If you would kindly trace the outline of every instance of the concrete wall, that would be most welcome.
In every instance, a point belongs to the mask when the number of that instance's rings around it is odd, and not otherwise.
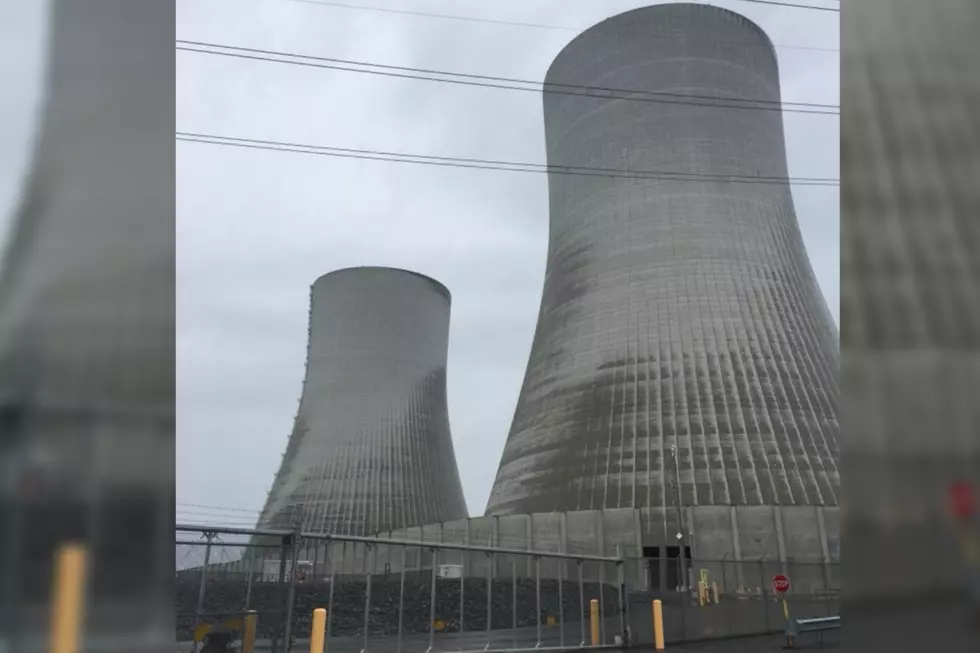
[[[775,573],[791,573],[807,586],[825,587],[829,577],[825,564],[839,561],[839,509],[814,506],[704,506],[685,509],[684,530],[694,563],[692,573],[696,577],[702,568],[729,589],[763,587]],[[659,547],[662,557],[666,546],[677,546],[677,515],[666,516],[663,509],[613,509],[609,510],[525,515],[486,516],[382,533],[384,539],[475,545],[538,552],[615,556],[620,550],[627,559],[627,575],[632,586],[649,590],[651,560],[645,559],[644,548]],[[465,577],[485,577],[491,570],[494,577],[509,576],[555,578],[562,574],[571,581],[578,577],[577,562],[541,557],[536,571],[534,555],[488,555],[484,552],[440,551],[435,563],[461,565]],[[402,567],[401,546],[375,546],[373,562],[366,547],[334,543],[316,555],[324,572],[329,574],[326,559],[334,560],[339,573],[398,573]],[[432,569],[432,553],[427,549],[408,547],[404,557],[406,570]],[[617,565],[585,562],[582,566],[584,579],[614,581]],[[668,560],[661,559],[660,577],[664,579]]]

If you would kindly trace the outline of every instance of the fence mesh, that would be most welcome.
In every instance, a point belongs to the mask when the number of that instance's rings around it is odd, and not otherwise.
[[[836,563],[622,558],[548,553],[384,540],[342,541],[284,535],[280,541],[232,541],[204,531],[194,541],[178,540],[176,635],[181,650],[199,650],[208,637],[241,638],[246,613],[253,610],[257,617],[258,650],[279,653],[301,649],[310,636],[314,608],[327,609],[327,643],[330,651],[376,652],[477,651],[601,646],[614,647],[627,640],[640,645],[653,643],[652,601],[662,600],[666,641],[676,643],[700,639],[783,632],[786,610],[795,617],[839,615],[839,575]],[[791,579],[791,589],[784,595],[773,594],[772,578],[779,573]],[[591,615],[595,605],[597,629],[594,645]]]

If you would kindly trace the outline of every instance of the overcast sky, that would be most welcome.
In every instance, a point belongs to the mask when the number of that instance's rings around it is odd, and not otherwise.
[[[548,213],[546,176],[534,174],[467,170],[177,143],[178,343],[177,519],[196,522],[251,523],[265,499],[292,426],[304,372],[309,284],[325,272],[360,264],[410,268],[440,280],[453,292],[449,361],[449,409],[457,457],[471,515],[483,512],[510,423],[531,343],[544,274]],[[398,152],[544,163],[541,95],[177,52],[177,130]],[[310,0],[177,0],[177,38],[353,60],[540,81],[554,56],[579,30],[620,12],[651,3],[640,0],[348,0],[352,4],[546,25],[552,28],[492,24],[320,5]],[[838,104],[839,62],[838,48],[838,14],[726,0],[710,3],[738,11],[762,26],[777,45],[784,100]],[[42,9],[27,3],[0,3],[0,80],[23,91],[0,98],[0,203],[9,213],[22,174],[34,108]],[[839,254],[839,197],[836,187],[795,187],[793,195],[810,257],[833,315],[838,318]],[[785,114],[791,176],[838,177],[839,135],[837,117]]]

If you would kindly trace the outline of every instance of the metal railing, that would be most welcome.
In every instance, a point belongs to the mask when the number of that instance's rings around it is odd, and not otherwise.
[[[297,532],[184,525],[176,527],[185,559],[177,573],[177,639],[190,652],[207,632],[241,631],[245,614],[253,610],[258,618],[256,653],[298,650],[293,644],[309,639],[314,609],[327,609],[326,640],[328,651],[387,652],[481,651],[611,647],[624,643],[653,644],[652,600],[661,600],[665,641],[671,643],[736,636],[783,633],[787,626],[782,599],[800,619],[840,615],[838,565],[834,563],[714,560],[667,560],[546,551],[452,543],[408,541],[377,537],[335,536]],[[770,589],[773,575],[789,576],[791,591],[776,596]],[[593,646],[589,605],[598,600],[597,644]]]
[[[177,570],[177,640],[184,649],[197,651],[207,633],[241,632],[245,614],[253,610],[258,617],[256,652],[287,653],[310,636],[314,609],[326,608],[326,646],[332,653],[342,651],[369,652],[500,651],[615,647],[625,642],[629,628],[626,558],[450,543],[408,541],[369,537],[331,536],[298,532],[177,525],[185,569]],[[598,601],[597,634],[593,640],[590,610],[591,601]]]

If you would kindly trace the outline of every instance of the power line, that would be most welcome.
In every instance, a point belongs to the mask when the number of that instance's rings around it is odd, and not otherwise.
[[[195,41],[178,40],[176,50],[243,59],[383,76],[507,90],[641,102],[749,110],[754,110],[839,116],[839,105],[802,102],[781,102],[777,100],[726,98],[700,95],[568,84],[545,83],[528,80],[389,65],[268,50]],[[379,69],[352,68],[348,66],[368,66]],[[289,57],[308,61],[285,60],[280,57]],[[515,86],[514,84],[535,85],[531,86]]]
[[[461,168],[583,176],[649,180],[704,182],[709,181],[737,183],[780,185],[791,184],[813,186],[839,186],[839,178],[756,176],[636,170],[514,162],[469,158],[423,155],[337,147],[187,132],[176,132],[176,139],[180,141],[253,149],[299,153],[333,157]]]
[[[177,502],[176,507],[185,507],[198,508],[211,509],[236,512],[243,512],[253,514],[261,512],[260,510],[251,509],[237,508],[222,506],[200,504],[188,503],[183,503]]]
[[[790,8],[807,9],[821,11],[840,13],[840,9],[806,4],[781,2],[776,0],[737,0],[735,1],[786,7]]]
[[[469,22],[564,31],[580,33],[595,27],[572,27],[538,23],[492,19],[409,10],[388,8],[327,1],[323,0],[290,0],[300,3],[355,10],[369,11],[392,14],[462,21]],[[827,52],[839,52],[839,48],[829,48],[775,44],[775,48]],[[758,47],[766,47],[755,43],[723,41],[717,41],[728,44]],[[826,11],[839,12],[839,9],[828,8],[803,5],[803,7]],[[793,7],[798,5],[791,4],[763,2],[766,4],[776,4]],[[749,2],[754,0],[742,0]]]

